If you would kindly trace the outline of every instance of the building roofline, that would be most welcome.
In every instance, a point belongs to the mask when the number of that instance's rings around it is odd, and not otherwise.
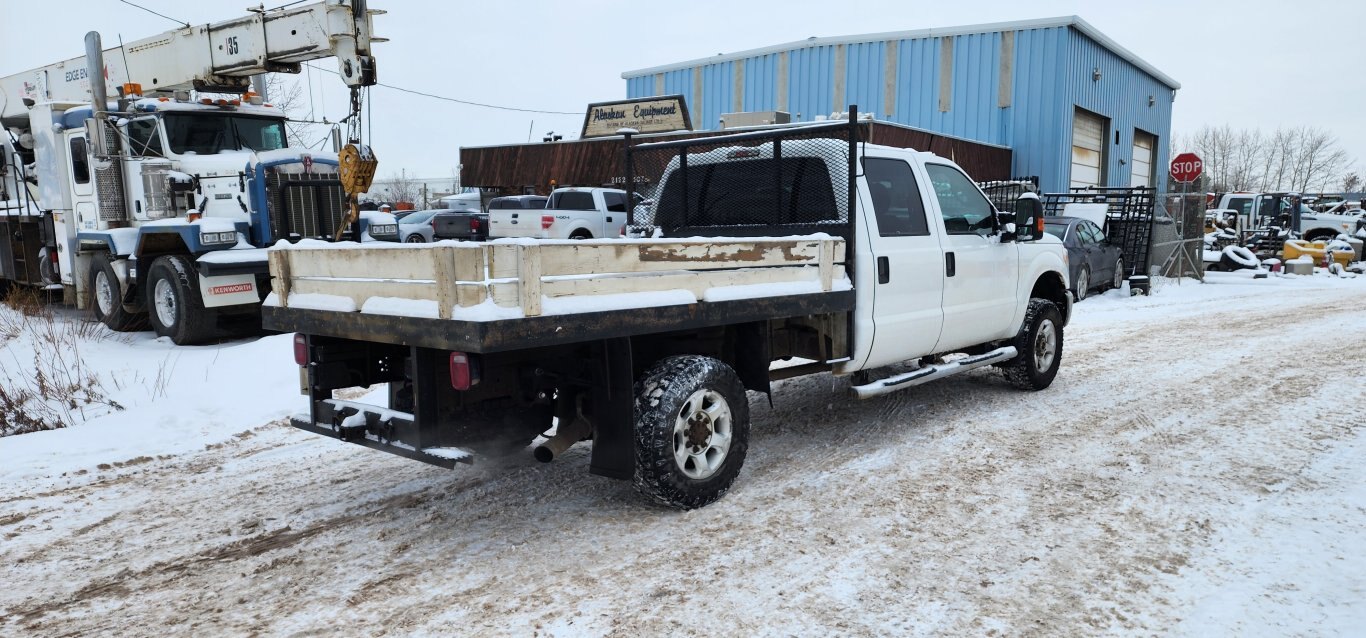
[[[1110,51],[1174,90],[1182,88],[1179,83],[1110,38],[1077,15],[950,27],[841,36],[819,37],[682,62],[622,72],[621,77],[626,79],[755,57],[802,48],[892,40],[916,39],[1070,26],[1089,37]]]

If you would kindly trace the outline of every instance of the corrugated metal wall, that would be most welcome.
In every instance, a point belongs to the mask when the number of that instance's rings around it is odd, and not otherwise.
[[[1173,90],[1069,25],[1011,31],[804,47],[777,53],[710,64],[656,75],[627,78],[628,97],[681,93],[687,97],[697,129],[718,129],[721,114],[737,110],[752,111],[783,110],[791,113],[794,121],[809,121],[854,104],[882,119],[926,130],[1013,148],[1013,172],[1018,176],[1038,175],[1045,191],[1065,190],[1069,182],[1072,115],[1076,106],[1110,118],[1106,158],[1106,180],[1109,185],[1128,186],[1135,127],[1157,136],[1156,172],[1165,177]],[[1093,70],[1100,68],[1101,80],[1093,80]],[[700,82],[692,81],[692,73],[700,73]]]
[[[1070,103],[1110,118],[1105,161],[1107,185],[1128,187],[1135,127],[1157,136],[1157,169],[1159,190],[1165,190],[1171,117],[1172,90],[1078,31],[1071,30],[1067,64],[1062,66],[1064,94]],[[1096,68],[1100,70],[1100,80],[1093,79]]]

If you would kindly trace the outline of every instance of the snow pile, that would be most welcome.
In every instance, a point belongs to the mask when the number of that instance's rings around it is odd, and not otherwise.
[[[108,402],[72,416],[67,428],[0,438],[0,484],[29,477],[57,474],[140,457],[189,452],[225,439],[242,430],[286,416],[307,404],[299,394],[298,369],[293,363],[291,334],[184,348],[148,332],[117,334],[92,321],[87,313],[58,308],[53,311],[58,325],[80,327],[81,340],[72,347],[54,348],[41,331],[27,331],[7,340],[0,336],[0,381],[8,391],[32,371],[34,358],[71,357],[64,365],[93,374]],[[18,313],[0,305],[0,320]]]
[[[375,314],[429,318],[439,318],[439,310],[438,303],[433,300],[427,300],[386,297],[369,297],[359,311],[368,314]],[[294,302],[294,296],[290,296],[290,307],[297,307]]]

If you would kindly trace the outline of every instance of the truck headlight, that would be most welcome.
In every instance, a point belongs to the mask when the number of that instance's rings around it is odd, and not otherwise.
[[[385,224],[381,225],[375,225],[369,226],[369,234],[376,237],[385,235],[392,236],[398,234],[398,226],[395,224]]]
[[[224,244],[231,243],[235,244],[237,241],[237,235],[236,231],[228,231],[224,232],[215,232],[201,233],[200,238],[201,243],[206,244]]]

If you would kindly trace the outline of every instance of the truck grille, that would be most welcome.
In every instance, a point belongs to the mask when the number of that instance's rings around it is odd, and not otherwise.
[[[266,180],[269,221],[273,239],[297,237],[331,240],[335,236],[336,230],[344,221],[346,210],[346,199],[336,173],[288,173],[269,171]],[[343,239],[350,239],[349,229],[343,235]]]

